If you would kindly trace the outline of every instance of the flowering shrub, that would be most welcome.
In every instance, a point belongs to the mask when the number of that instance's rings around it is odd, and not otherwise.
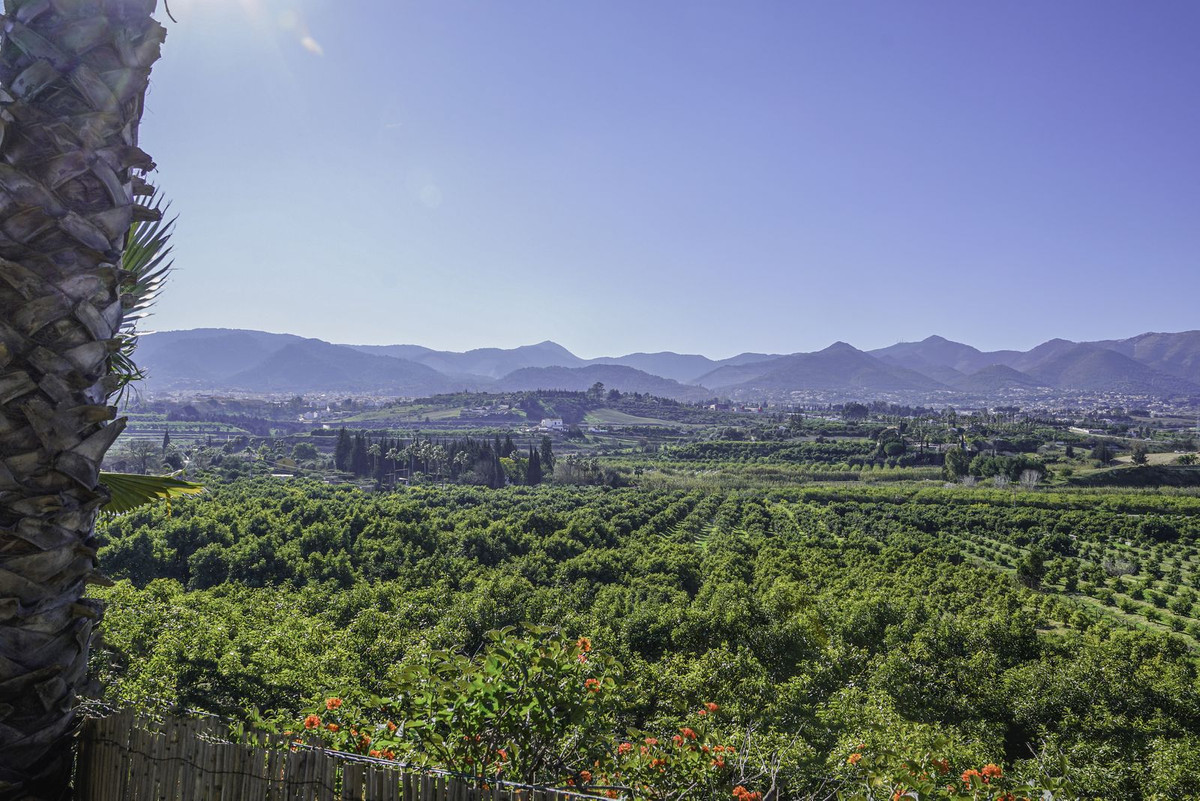
[[[850,790],[839,794],[840,801],[864,801],[912,799],[922,801],[1066,801],[1077,797],[1063,778],[1039,777],[1039,781],[1018,781],[1007,775],[1001,766],[990,762],[978,768],[968,767],[957,774],[948,760],[938,757],[931,751],[906,755],[886,750],[868,750],[863,746],[848,755],[846,762],[855,770]]]
[[[587,638],[573,639],[532,627],[518,637],[511,628],[489,634],[488,646],[474,658],[439,650],[413,655],[400,667],[389,696],[358,699],[353,704],[338,698],[316,699],[304,718],[305,733],[336,749],[434,767],[483,778],[506,777],[530,783],[572,774],[602,756],[603,728],[610,717],[611,695],[621,669],[611,659],[593,654]]]
[[[699,706],[688,724],[661,738],[637,731],[614,743],[615,711],[623,687],[621,666],[594,650],[588,637],[572,639],[546,629],[529,627],[520,632],[510,628],[488,634],[489,644],[474,659],[440,650],[412,656],[402,665],[390,696],[357,700],[330,697],[314,699],[298,726],[285,733],[339,750],[433,767],[479,777],[481,785],[491,779],[506,778],[532,784],[566,786],[618,798],[675,801],[690,798],[731,798],[735,801],[762,801],[762,795],[738,783],[737,749],[723,742],[713,728],[720,706],[711,702]]]
[[[738,801],[761,801],[761,794],[750,791],[740,784],[730,789],[737,777],[736,748],[723,742],[713,730],[712,719],[719,709],[717,704],[710,702],[700,707],[694,719],[669,736],[657,737],[641,732],[629,732],[636,737],[619,743],[611,755],[608,771],[598,777],[602,784],[620,784],[630,789],[636,797],[661,801],[694,798],[719,798],[731,792]]]

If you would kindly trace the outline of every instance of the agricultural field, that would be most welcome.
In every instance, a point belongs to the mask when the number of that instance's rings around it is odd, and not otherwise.
[[[1196,660],[1200,631],[1200,498],[1188,491],[1124,491],[951,485],[916,481],[668,487],[643,472],[639,487],[564,485],[487,487],[433,484],[373,492],[311,480],[213,480],[206,495],[114,518],[99,531],[100,560],[117,584],[93,592],[108,608],[92,666],[98,690],[108,702],[175,702],[245,719],[297,726],[331,696],[346,704],[342,722],[368,718],[383,696],[402,709],[419,681],[429,705],[437,665],[508,664],[520,653],[555,653],[593,672],[572,726],[545,731],[573,745],[553,769],[530,767],[527,778],[559,787],[623,759],[629,729],[664,742],[685,728],[740,755],[704,773],[713,788],[773,789],[779,799],[815,799],[852,786],[863,766],[935,753],[954,775],[988,763],[1031,782],[1070,781],[1074,798],[1185,798],[1200,795],[1200,691]],[[431,760],[436,744],[415,730],[386,741],[411,761]],[[731,460],[728,469],[776,468]]]

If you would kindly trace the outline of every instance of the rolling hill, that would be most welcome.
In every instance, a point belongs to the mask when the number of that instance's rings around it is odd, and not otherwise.
[[[1047,385],[1028,375],[1002,364],[994,364],[967,375],[963,375],[951,384],[954,388],[967,392],[983,395],[1011,389],[1046,389]]]
[[[426,395],[463,389],[451,379],[424,365],[385,356],[376,356],[318,340],[304,340],[279,349],[251,368],[225,378],[225,385],[235,389],[273,393],[339,392],[390,393],[405,395]]]
[[[878,392],[911,391],[925,392],[948,388],[943,384],[915,371],[889,364],[843,342],[837,342],[825,349],[812,353],[799,353],[749,365],[719,368],[699,380],[710,388],[749,393],[756,391],[774,392],[803,390],[818,391],[860,390]],[[750,377],[745,376],[750,372],[756,373]]]
[[[544,389],[554,389],[572,391],[586,391],[599,381],[608,389],[617,389],[623,392],[636,392],[680,400],[704,400],[712,397],[712,392],[702,387],[687,385],[623,365],[590,365],[578,368],[558,367],[525,368],[515,371],[496,382],[492,388],[499,391],[510,391]]]
[[[1070,343],[1070,347],[1057,347],[1043,354],[1041,358],[1034,360],[1022,359],[1029,365],[1023,372],[1048,385],[1062,390],[1083,391],[1102,391],[1157,395],[1186,395],[1200,393],[1200,386],[1180,377],[1164,373],[1113,350],[1086,343]]]

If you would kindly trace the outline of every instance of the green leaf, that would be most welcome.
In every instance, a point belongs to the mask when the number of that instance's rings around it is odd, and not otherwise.
[[[170,476],[147,476],[143,475],[101,472],[100,483],[110,492],[110,500],[100,509],[104,515],[118,515],[158,501],[202,493],[206,490],[202,485],[186,481]]]

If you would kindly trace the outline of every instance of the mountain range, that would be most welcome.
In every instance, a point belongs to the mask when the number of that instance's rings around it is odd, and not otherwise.
[[[1054,339],[1026,351],[1004,350],[988,352],[938,336],[864,352],[842,341],[818,351],[783,354],[747,353],[717,361],[701,355],[664,352],[584,359],[551,341],[509,349],[484,348],[463,352],[441,351],[417,345],[347,345],[291,335],[232,329],[197,329],[147,334],[141,337],[136,358],[147,373],[146,391],[238,391],[258,393],[337,393],[418,396],[466,390],[586,389],[597,382],[627,392],[641,392],[688,401],[724,397],[748,400],[786,397],[795,392],[865,399],[882,395],[959,395],[992,397],[1004,393],[1118,393],[1169,398],[1200,396],[1200,332],[1148,333],[1126,339],[1082,342]]]

